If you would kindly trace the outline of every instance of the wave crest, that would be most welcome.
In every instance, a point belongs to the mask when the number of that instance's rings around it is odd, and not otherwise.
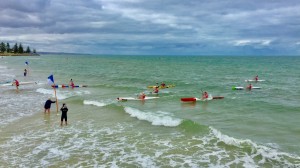
[[[145,112],[129,107],[125,107],[124,109],[126,113],[130,114],[130,116],[138,118],[140,120],[144,120],[149,122],[153,125],[159,126],[159,125],[171,127],[175,127],[181,124],[182,120],[182,119],[175,118],[170,116],[170,113],[159,111],[155,113]]]

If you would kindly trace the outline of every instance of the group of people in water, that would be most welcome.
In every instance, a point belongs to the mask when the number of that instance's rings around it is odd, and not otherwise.
[[[63,121],[65,121],[65,125],[67,125],[67,118],[68,106],[67,108],[66,103],[63,103],[61,108],[60,109],[61,113],[62,111],[61,120],[61,126],[63,125]],[[56,103],[56,101],[52,101],[50,97],[45,103],[44,107],[45,111],[43,112],[47,113],[46,112],[50,113],[51,104],[54,103]],[[69,86],[72,88],[76,87],[75,86],[74,81],[73,83],[73,79],[72,78],[69,82]]]
[[[166,84],[163,82],[159,85],[157,82],[155,86],[153,86],[153,90],[152,93],[157,94],[158,94],[160,88],[161,89],[167,88]],[[143,92],[142,92],[138,95],[138,99],[144,100],[146,98],[146,94]],[[209,98],[209,95],[207,91],[203,92],[202,93],[202,99],[206,99]]]
[[[65,125],[67,125],[67,115],[68,109],[65,102],[64,104],[63,102],[63,104],[60,110],[62,112],[61,119],[61,126],[63,125],[63,121],[65,121]],[[50,97],[45,103],[44,107],[45,111],[43,112],[47,113],[46,112],[50,113],[51,104],[54,103],[56,103],[56,101],[52,101]]]
[[[167,87],[166,86],[164,82],[163,82],[159,85],[157,82],[156,84],[153,88],[153,92],[152,93],[158,94],[159,90],[159,88],[163,89]],[[203,91],[205,92],[202,92],[201,99],[208,99],[209,97],[209,95],[207,91]],[[144,100],[146,98],[146,94],[143,92],[138,95],[138,99],[140,99]],[[246,88],[249,90],[251,90],[253,87],[251,83],[249,83],[249,84]],[[257,75],[252,79],[256,82],[258,82],[259,78],[258,79],[258,75]]]
[[[163,82],[159,85],[157,82],[155,86],[153,86],[153,90],[152,93],[154,94],[158,94],[159,92],[159,88],[164,89],[166,86],[167,85]],[[143,92],[142,92],[138,95],[138,99],[140,99],[144,100],[146,96],[147,95]]]

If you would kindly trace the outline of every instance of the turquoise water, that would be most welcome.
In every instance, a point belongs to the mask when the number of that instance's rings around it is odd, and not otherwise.
[[[43,55],[39,57],[5,57],[0,60],[1,83],[17,78],[21,81],[38,81],[38,85],[21,85],[18,94],[12,86],[0,86],[0,150],[0,164],[4,167],[33,167],[37,166],[50,167],[64,167],[68,166],[81,167],[235,167],[300,167],[299,125],[300,113],[300,79],[300,57],[221,57],[213,56],[209,57],[183,56],[141,56]],[[59,108],[64,101],[69,108],[68,119],[70,125],[60,127],[60,116],[56,114],[55,104],[52,105],[51,114],[44,114],[43,105],[47,98],[54,97],[54,91],[47,84],[47,77],[53,73],[56,84],[67,84],[71,77],[75,84],[86,84],[87,88],[57,89]],[[148,93],[152,91],[146,87],[157,83],[175,84],[174,88],[164,89],[157,95],[146,95],[160,97],[152,100],[117,102],[116,97],[134,97],[141,92]],[[214,96],[224,96],[224,99],[192,103],[182,103],[179,98],[186,97],[200,97],[203,90]],[[246,79],[251,79],[256,75],[267,81],[251,84],[262,88],[255,90],[232,90],[232,86],[247,86]],[[24,68],[30,68],[28,77],[22,77]],[[25,66],[25,60],[29,61],[29,67]]]

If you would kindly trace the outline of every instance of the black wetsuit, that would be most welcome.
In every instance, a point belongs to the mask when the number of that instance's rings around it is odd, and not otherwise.
[[[45,103],[44,108],[46,109],[50,109],[51,107],[51,103],[55,103],[55,101],[47,100]]]
[[[62,122],[63,120],[64,118],[66,122],[67,120],[67,116],[68,108],[65,106],[63,106],[60,110],[62,111],[61,120]]]

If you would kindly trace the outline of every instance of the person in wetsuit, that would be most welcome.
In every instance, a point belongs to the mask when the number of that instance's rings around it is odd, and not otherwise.
[[[67,115],[68,109],[65,103],[63,103],[63,105],[60,110],[61,110],[62,113],[61,118],[61,127],[63,124],[63,120],[65,120],[65,124],[67,125]]]
[[[50,113],[51,104],[56,102],[57,101],[53,101],[49,98],[45,103],[44,107],[45,111],[46,114],[46,112]]]
[[[27,75],[27,69],[24,69],[24,77],[28,76]]]

